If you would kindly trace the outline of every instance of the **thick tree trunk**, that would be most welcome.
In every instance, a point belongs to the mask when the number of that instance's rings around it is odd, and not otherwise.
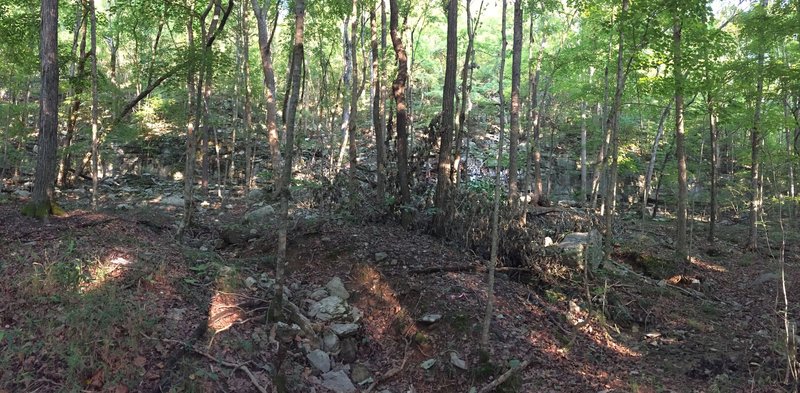
[[[499,128],[500,132],[497,155],[497,162],[494,182],[493,210],[491,223],[492,227],[490,257],[488,264],[487,287],[487,298],[481,336],[480,346],[483,352],[488,354],[489,346],[489,336],[493,314],[494,304],[494,295],[495,273],[498,258],[499,238],[499,213],[501,186],[502,159],[502,149],[505,124],[505,107],[504,84],[505,61],[507,44],[506,33],[506,11],[507,5],[506,0],[502,0],[501,36],[500,64],[498,77],[499,107]]]
[[[58,48],[58,0],[41,0],[40,56],[41,72],[41,79],[38,146],[38,154],[35,171],[34,183],[31,202],[23,208],[23,212],[28,215],[45,219],[52,212],[54,203],[54,187],[56,178],[58,117]]]
[[[438,157],[437,181],[435,199],[436,212],[434,216],[434,232],[439,236],[444,236],[449,219],[452,215],[452,203],[451,199],[452,185],[450,175],[452,167],[452,149],[454,122],[454,107],[457,60],[457,24],[458,4],[457,0],[448,0],[447,15],[447,37],[446,64],[442,103],[440,151]]]
[[[676,263],[685,264],[688,260],[687,221],[687,203],[688,199],[687,182],[687,174],[685,144],[684,115],[684,89],[683,85],[684,81],[681,44],[682,32],[682,24],[680,15],[675,15],[673,23],[673,77],[675,85],[674,91],[675,95],[675,119],[676,129],[675,133],[676,157],[678,164],[678,196],[676,210],[676,222],[675,251]]]
[[[397,0],[390,0],[390,34],[397,61],[397,75],[393,83],[393,93],[396,105],[396,120],[397,140],[396,145],[398,180],[400,191],[401,222],[403,226],[410,226],[412,218],[409,205],[410,201],[410,193],[408,177],[408,148],[407,111],[405,95],[405,91],[408,75],[408,59],[399,29],[399,9]]]

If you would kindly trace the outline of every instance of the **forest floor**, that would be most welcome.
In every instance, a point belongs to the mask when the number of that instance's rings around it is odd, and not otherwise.
[[[613,262],[587,280],[581,275],[566,279],[562,286],[538,284],[512,270],[498,273],[489,359],[479,359],[478,345],[486,300],[484,260],[422,233],[409,232],[393,224],[355,224],[317,212],[296,210],[288,248],[288,299],[309,317],[311,334],[295,326],[266,323],[274,261],[274,232],[267,229],[236,231],[246,209],[243,201],[207,204],[183,246],[173,236],[180,208],[144,198],[129,204],[107,203],[97,214],[76,208],[45,223],[19,215],[23,201],[6,198],[0,209],[0,392],[260,392],[283,386],[293,392],[348,391],[350,382],[360,391],[391,392],[465,392],[478,388],[524,361],[526,365],[496,391],[513,392],[784,392],[783,318],[778,258],[780,243],[751,254],[742,250],[747,227],[745,223],[721,226],[714,246],[704,240],[704,225],[696,222],[691,268],[677,276],[658,265],[670,257],[673,221],[624,221]],[[797,315],[796,290],[800,277],[800,241],[796,232],[787,233],[786,279],[792,315]],[[312,317],[322,298],[341,291],[333,277],[344,283],[341,321]],[[76,203],[85,195],[64,195],[65,204]],[[309,354],[320,345],[326,350],[321,358]],[[330,381],[343,375],[348,381]]]

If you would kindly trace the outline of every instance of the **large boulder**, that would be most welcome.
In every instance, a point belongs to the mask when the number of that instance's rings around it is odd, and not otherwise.
[[[270,205],[266,205],[249,212],[245,216],[245,221],[248,223],[256,223],[264,221],[268,217],[274,214],[275,212],[274,208]]]
[[[310,316],[322,321],[327,321],[345,316],[348,312],[348,306],[345,300],[337,296],[329,296],[311,305],[309,312]]]
[[[566,235],[561,242],[552,246],[557,249],[561,256],[561,260],[565,265],[582,270],[588,267],[591,270],[597,269],[601,263],[603,258],[602,241],[600,234],[596,229],[589,232],[576,232]]]

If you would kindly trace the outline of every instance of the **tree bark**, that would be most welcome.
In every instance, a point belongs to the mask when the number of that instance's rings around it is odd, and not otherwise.
[[[687,182],[687,174],[685,144],[684,115],[684,89],[683,85],[684,81],[681,44],[682,32],[682,25],[681,16],[676,13],[680,10],[675,10],[676,14],[673,21],[673,72],[675,100],[675,119],[676,129],[675,133],[676,157],[678,164],[678,197],[676,209],[676,221],[675,252],[676,262],[682,265],[688,262],[687,221],[687,203],[688,199]]]
[[[717,117],[714,100],[711,92],[709,91],[706,96],[706,102],[709,119],[710,148],[711,154],[710,177],[710,216],[708,237],[708,241],[714,244],[715,238],[716,226],[719,208],[718,207],[718,184],[719,162],[719,148],[717,122]]]
[[[434,233],[440,236],[444,236],[448,222],[452,214],[451,192],[452,186],[450,175],[452,167],[452,148],[454,125],[454,107],[457,61],[457,47],[458,33],[457,35],[458,0],[448,0],[447,15],[447,33],[446,66],[442,100],[441,133],[440,148],[438,159],[437,181],[435,199],[436,212],[434,216]]]
[[[385,154],[383,142],[385,138],[385,126],[383,121],[382,94],[381,84],[382,78],[382,69],[380,66],[380,61],[381,57],[378,48],[378,37],[375,8],[370,11],[371,52],[372,60],[372,123],[375,137],[376,155],[376,200],[379,206],[383,206],[385,195]],[[383,12],[383,4],[381,1],[380,6],[381,12]]]
[[[505,110],[504,81],[505,61],[507,44],[506,33],[506,11],[507,5],[506,0],[502,0],[501,35],[500,65],[498,78],[499,106],[499,138],[497,156],[497,162],[494,183],[493,210],[492,215],[492,236],[487,278],[487,297],[486,306],[482,329],[480,345],[483,352],[487,354],[489,347],[489,335],[494,306],[494,295],[495,273],[498,258],[499,238],[499,208],[500,204],[502,161],[502,148],[505,124]]]
[[[642,206],[642,219],[647,215],[646,211],[652,180],[654,170],[657,156],[658,148],[665,129],[666,121],[673,103],[671,101],[663,110],[659,119],[659,123],[656,135],[652,146],[650,159],[645,177],[645,181],[643,193]]]
[[[461,152],[463,148],[463,143],[465,131],[465,127],[469,133],[469,115],[472,109],[471,92],[472,77],[473,73],[474,40],[478,25],[479,25],[483,9],[483,0],[480,4],[477,18],[473,21],[470,5],[472,0],[466,0],[467,39],[468,39],[464,60],[464,64],[461,71],[461,93],[460,110],[457,119],[457,123],[455,141],[455,150],[452,179],[456,187],[460,184],[462,177],[467,181],[469,178],[468,170],[465,165],[462,172],[462,168]]]
[[[40,38],[40,49],[41,79],[38,148],[33,189],[31,202],[23,208],[23,213],[34,217],[46,219],[53,210],[53,206],[55,202],[54,185],[56,179],[58,116],[58,78],[59,74],[58,63],[58,0],[42,0],[40,12],[41,19]]]
[[[761,143],[761,113],[763,97],[764,72],[765,54],[763,49],[759,49],[757,57],[757,81],[754,111],[753,126],[751,132],[751,191],[749,218],[749,235],[747,248],[755,251],[758,247],[758,234],[757,227],[758,217],[761,211],[761,195],[760,191],[761,187],[760,160],[759,144]],[[760,4],[762,8],[766,8],[767,4],[767,0],[761,0]]]
[[[408,148],[407,111],[405,95],[405,91],[408,75],[408,59],[399,29],[399,8],[396,0],[390,0],[390,34],[397,61],[397,75],[393,83],[393,93],[396,105],[396,121],[395,125],[397,134],[396,150],[397,158],[398,181],[400,190],[400,198],[401,224],[406,227],[410,226],[412,218],[409,204],[411,199],[408,178]]]
[[[348,126],[349,178],[350,198],[351,203],[354,203],[356,199],[357,187],[356,171],[357,163],[357,150],[356,139],[358,112],[359,85],[356,44],[358,23],[360,19],[358,15],[358,0],[353,0],[352,8],[350,40],[350,48],[351,64],[353,71],[351,80],[350,113],[350,120]]]
[[[519,202],[518,163],[517,154],[519,141],[520,125],[520,104],[521,55],[522,45],[522,0],[515,0],[514,5],[513,30],[512,57],[511,96],[510,124],[509,141],[509,168],[508,172],[509,192],[509,200],[512,206],[517,206]]]
[[[96,11],[95,0],[89,0],[89,4],[91,17],[91,52],[92,62],[91,66],[92,74],[92,106],[91,110],[92,124],[92,140],[91,144],[92,152],[92,206],[93,210],[97,210],[98,187],[98,169],[99,149],[98,134],[99,130],[98,115],[98,83],[96,29]]]

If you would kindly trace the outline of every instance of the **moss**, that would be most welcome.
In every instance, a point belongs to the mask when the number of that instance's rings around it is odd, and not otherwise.
[[[55,202],[51,201],[39,202],[33,202],[33,201],[23,206],[21,211],[23,215],[36,218],[43,219],[51,215],[60,217],[66,215],[66,211]]]

